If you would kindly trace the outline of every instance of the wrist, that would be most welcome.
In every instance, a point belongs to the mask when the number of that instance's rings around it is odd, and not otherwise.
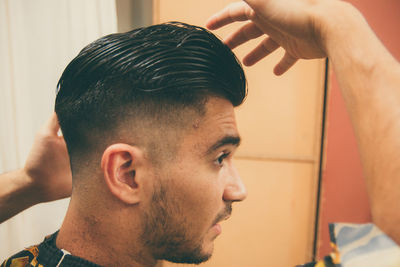
[[[25,168],[18,170],[18,175],[15,180],[16,187],[19,188],[19,194],[23,200],[27,205],[32,206],[37,204],[40,203],[40,196],[39,191],[40,191],[38,187],[35,183],[35,179],[27,172]]]
[[[21,211],[34,205],[38,203],[33,184],[31,179],[23,169],[20,170],[9,172],[1,175],[0,180],[0,223],[13,216]]]
[[[355,37],[355,33],[369,29],[369,27],[361,13],[351,4],[347,2],[339,0],[334,1],[328,1],[321,5],[315,7],[314,12],[314,25],[316,33],[319,38],[320,47],[330,59],[337,51],[349,49],[353,45],[359,46],[359,38]]]

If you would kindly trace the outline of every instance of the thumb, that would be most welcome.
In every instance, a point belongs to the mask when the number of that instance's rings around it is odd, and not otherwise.
[[[53,112],[53,113],[46,123],[43,127],[42,129],[44,133],[51,135],[57,135],[58,130],[59,132],[60,127],[59,125],[57,116],[55,112]]]

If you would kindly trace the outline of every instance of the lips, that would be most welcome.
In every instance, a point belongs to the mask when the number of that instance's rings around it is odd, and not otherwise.
[[[220,221],[224,221],[227,220],[231,217],[230,213],[229,215],[225,217]]]

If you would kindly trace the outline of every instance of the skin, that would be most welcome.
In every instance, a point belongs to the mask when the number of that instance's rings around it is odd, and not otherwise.
[[[70,166],[69,159],[65,143],[63,137],[57,135],[59,128],[57,117],[54,113],[48,121],[37,134],[33,145],[24,167],[22,169],[0,175],[0,222],[5,221],[21,211],[34,205],[42,202],[46,202],[63,198],[70,196],[72,185]]]
[[[57,246],[66,250],[73,254],[104,266],[154,266],[160,258],[178,262],[200,262],[209,258],[213,250],[213,241],[221,233],[219,222],[230,216],[232,202],[243,200],[248,194],[232,162],[232,156],[240,142],[232,104],[226,100],[213,97],[206,103],[206,115],[195,117],[185,130],[181,143],[173,159],[156,165],[147,157],[145,148],[122,143],[110,145],[103,153],[98,174],[91,177],[86,177],[87,183],[86,191],[73,191],[70,206],[57,239]]]
[[[339,82],[357,138],[370,201],[373,222],[400,245],[400,215],[395,203],[400,203],[400,176],[398,172],[400,165],[400,121],[398,117],[400,110],[400,65],[380,42],[360,13],[350,4],[340,1],[318,0],[248,0],[244,2],[234,3],[212,17],[207,21],[207,28],[215,29],[236,21],[247,21],[248,23],[225,40],[228,45],[233,48],[254,38],[263,36],[264,40],[242,60],[247,65],[253,65],[279,47],[285,48],[286,54],[276,66],[274,72],[279,75],[284,73],[299,59],[308,59],[326,57],[330,59]]]
[[[157,226],[153,229],[163,229],[154,233],[154,238],[146,238],[150,240],[159,239],[169,240],[175,246],[169,246],[157,252],[158,258],[171,260],[175,262],[193,262],[198,263],[207,259],[211,256],[213,249],[213,241],[219,232],[219,228],[216,223],[230,216],[232,201],[240,201],[244,199],[246,192],[232,161],[232,156],[235,151],[240,139],[238,134],[232,106],[228,101],[220,99],[213,99],[207,104],[208,112],[204,118],[195,123],[196,124],[184,139],[177,161],[172,164],[168,164],[157,170],[157,176],[166,191],[163,203],[170,212],[168,220],[173,227],[172,232]],[[225,144],[210,150],[216,143]],[[185,233],[184,238],[176,233]],[[181,251],[177,256],[174,251]],[[155,221],[160,222],[158,217]]]

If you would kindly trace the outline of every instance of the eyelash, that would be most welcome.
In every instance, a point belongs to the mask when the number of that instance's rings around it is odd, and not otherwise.
[[[215,160],[215,164],[221,167],[222,167],[225,159],[229,157],[230,153],[231,152],[223,152],[223,154],[222,154]]]

